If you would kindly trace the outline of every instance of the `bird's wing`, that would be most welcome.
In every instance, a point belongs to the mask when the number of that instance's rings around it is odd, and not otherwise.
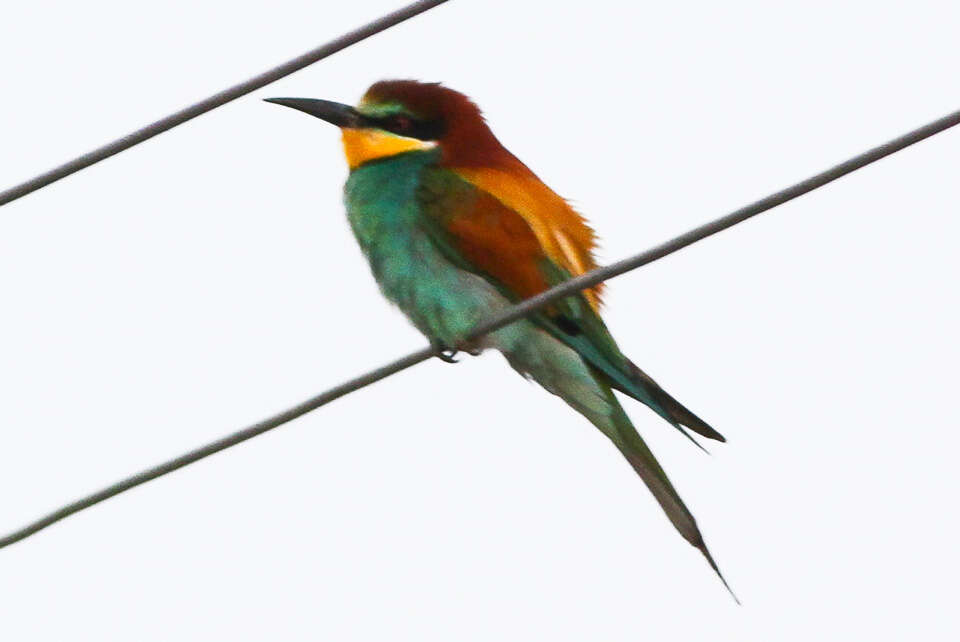
[[[425,169],[418,195],[425,227],[448,258],[463,268],[481,275],[513,301],[525,299],[596,266],[591,255],[595,236],[580,216],[564,201],[538,180],[512,179],[504,172],[493,170]],[[613,387],[644,403],[681,431],[683,425],[708,438],[723,440],[721,435],[674,399],[621,353],[598,313],[599,298],[596,289],[567,297],[528,318],[573,349]]]
[[[545,223],[539,234],[526,219],[496,196],[446,169],[428,169],[422,178],[419,196],[423,225],[437,246],[451,262],[486,279],[510,300],[515,301],[528,297],[570,277],[574,270],[540,241],[551,228]],[[722,436],[689,412],[622,355],[596,311],[594,301],[578,293],[528,317],[535,324],[573,349],[590,367],[602,391],[609,396],[610,422],[594,422],[621,451],[651,491],[673,524],[686,540],[699,549],[722,580],[726,583],[704,542],[696,522],[660,465],[609,390],[614,387],[645,403],[682,432],[681,423],[708,437],[723,440]],[[510,202],[521,202],[530,196],[521,196]]]
[[[523,221],[539,245],[541,254],[570,275],[577,276],[597,267],[592,253],[596,245],[595,233],[580,214],[524,166],[519,164],[510,170],[486,168],[456,168],[449,170],[493,199]],[[585,291],[584,295],[594,310],[599,310],[601,285]]]

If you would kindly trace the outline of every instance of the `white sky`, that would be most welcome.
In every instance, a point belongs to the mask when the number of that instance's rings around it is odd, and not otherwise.
[[[957,519],[957,261],[960,131],[951,131],[609,285],[607,320],[626,353],[730,439],[705,457],[643,406],[627,407],[697,517],[709,544],[744,605],[737,608],[697,553],[676,534],[633,472],[599,433],[562,403],[517,377],[495,353],[454,366],[430,362],[342,400],[273,433],[107,502],[0,553],[0,636],[9,640],[743,640],[956,639]],[[589,217],[603,238],[603,261],[625,257],[960,107],[956,40],[960,11],[946,2],[662,3],[531,3],[456,1],[3,209],[0,236],[0,530],[10,530],[72,498],[241,427],[425,343],[380,296],[345,223],[339,190],[346,175],[336,129],[258,99],[302,95],[352,102],[375,80],[397,76],[442,81],[475,97],[503,142]],[[160,7],[119,1],[37,2],[6,5],[0,31],[5,97],[0,103],[0,189],[358,26],[399,2],[169,2]]]

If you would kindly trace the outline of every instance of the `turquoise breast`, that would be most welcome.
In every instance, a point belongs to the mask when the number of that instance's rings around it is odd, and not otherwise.
[[[482,277],[459,268],[443,255],[428,232],[430,223],[418,199],[424,169],[436,163],[437,151],[406,153],[365,164],[352,171],[345,186],[345,202],[349,221],[356,238],[384,295],[401,309],[417,328],[432,340],[451,346],[479,321],[509,302]]]

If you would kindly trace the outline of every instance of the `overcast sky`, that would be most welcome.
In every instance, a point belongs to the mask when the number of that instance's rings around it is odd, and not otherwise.
[[[705,456],[639,403],[626,406],[694,513],[743,606],[737,608],[699,555],[677,535],[632,470],[596,430],[557,399],[519,378],[498,355],[420,365],[255,440],[86,511],[0,553],[0,637],[11,640],[725,640],[956,639],[957,544],[957,341],[958,131],[947,132],[710,240],[609,283],[606,320],[625,352],[730,440]],[[587,215],[602,237],[602,262],[621,259],[960,107],[956,42],[960,12],[954,3],[798,2],[568,3],[456,1],[0,210],[0,530],[7,531],[77,496],[248,424],[423,345],[425,340],[380,296],[345,221],[340,190],[347,173],[335,128],[259,100],[271,96],[306,96],[352,102],[381,77],[440,80],[476,98],[502,142]],[[153,6],[108,0],[35,2],[5,6],[0,32],[4,79],[0,113],[1,189],[356,27],[399,4],[394,1],[245,3],[192,0]]]

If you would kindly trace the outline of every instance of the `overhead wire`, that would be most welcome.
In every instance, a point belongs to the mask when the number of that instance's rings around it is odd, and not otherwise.
[[[495,314],[488,320],[477,325],[454,347],[467,348],[480,337],[528,315],[556,300],[573,294],[657,260],[809,192],[960,123],[960,110],[950,114],[871,149],[810,177],[638,254],[571,279]],[[435,346],[429,346],[347,381],[269,418],[133,475],[70,503],[0,538],[0,549],[22,540],[65,518],[114,496],[274,429],[337,399],[436,356],[441,356]]]
[[[141,143],[225,104],[289,75],[357,43],[444,3],[450,0],[418,0],[266,71],[212,95],[115,140],[12,187],[0,192],[0,206],[7,204]]]

